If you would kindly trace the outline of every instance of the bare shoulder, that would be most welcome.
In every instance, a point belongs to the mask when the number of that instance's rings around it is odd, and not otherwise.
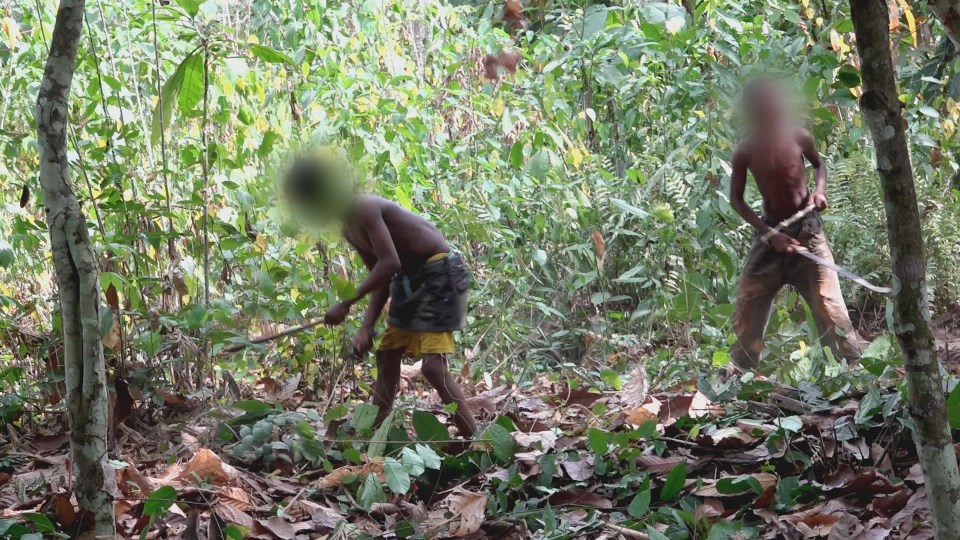
[[[802,145],[806,145],[813,144],[814,140],[813,136],[811,132],[805,128],[801,127],[797,127],[795,130],[795,137],[798,143]]]
[[[357,220],[362,223],[368,223],[371,219],[382,218],[384,213],[393,203],[381,197],[374,195],[365,194],[358,196],[354,203],[354,214]]]
[[[740,140],[740,142],[735,147],[732,158],[734,163],[748,163],[752,154],[754,153],[755,143],[753,137],[747,136]]]

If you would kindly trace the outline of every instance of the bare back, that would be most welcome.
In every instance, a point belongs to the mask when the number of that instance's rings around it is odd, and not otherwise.
[[[344,221],[342,231],[344,238],[358,250],[367,264],[375,263],[378,258],[376,246],[387,239],[372,238],[370,234],[378,234],[376,229],[365,227],[365,223],[381,220],[396,252],[403,270],[416,270],[431,256],[449,251],[449,246],[441,232],[433,224],[414,213],[407,210],[395,203],[374,195],[363,195],[358,198],[348,218]]]

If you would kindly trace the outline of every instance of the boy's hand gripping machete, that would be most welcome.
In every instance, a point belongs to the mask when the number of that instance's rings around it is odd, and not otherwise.
[[[860,276],[846,270],[832,262],[824,259],[812,253],[804,247],[794,247],[794,252],[812,261],[817,264],[830,269],[834,271],[838,274],[866,288],[882,294],[890,294],[893,289],[886,287],[881,287],[873,284]],[[789,226],[803,218],[814,209],[814,205],[809,205],[781,222],[761,237],[764,242],[768,242],[771,237],[779,232],[784,228]]]

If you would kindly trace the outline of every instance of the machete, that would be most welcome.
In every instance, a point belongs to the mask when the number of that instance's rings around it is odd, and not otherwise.
[[[876,292],[883,294],[890,294],[893,290],[888,287],[881,287],[873,284],[862,277],[846,270],[834,263],[824,259],[812,253],[804,247],[794,247],[794,253],[798,254],[810,260],[819,265],[832,270],[838,274],[864,287]],[[781,222],[761,237],[764,242],[768,242],[771,237],[779,232],[784,228],[796,222],[801,219],[814,209],[814,205],[809,205]]]

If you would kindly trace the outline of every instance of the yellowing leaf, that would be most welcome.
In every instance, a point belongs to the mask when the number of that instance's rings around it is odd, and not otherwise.
[[[9,46],[11,50],[15,49],[19,38],[19,26],[16,20],[9,17],[4,17],[2,20],[2,27],[7,36]]]

